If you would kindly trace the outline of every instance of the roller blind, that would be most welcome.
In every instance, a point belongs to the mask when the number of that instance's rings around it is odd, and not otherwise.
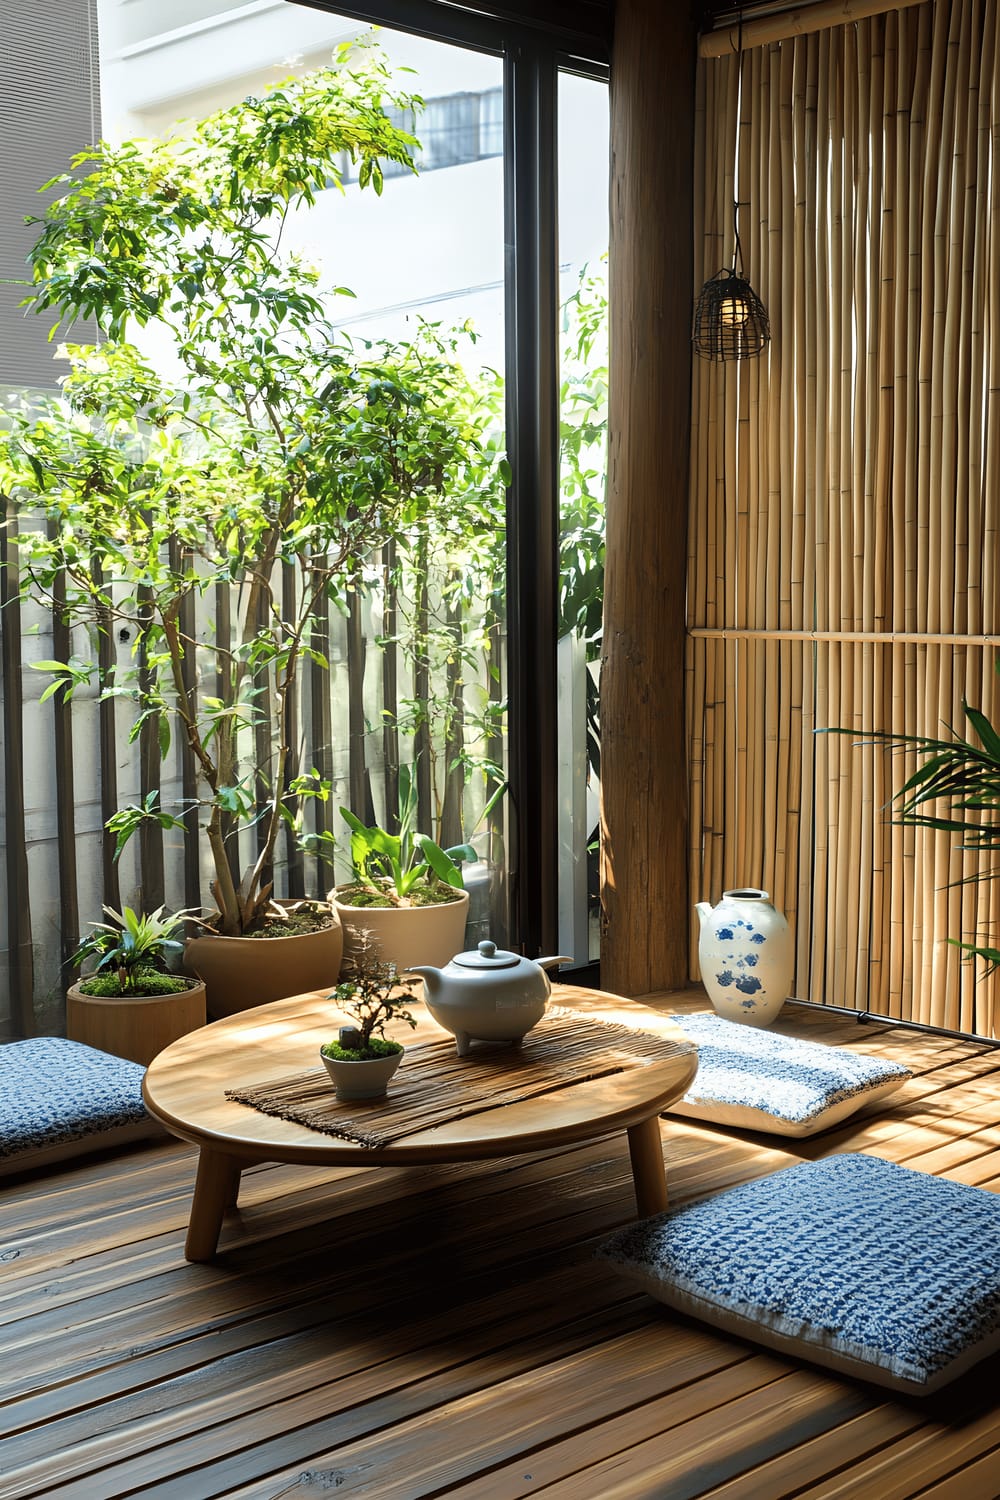
[[[60,371],[47,337],[51,318],[27,313],[18,306],[27,289],[10,283],[27,277],[26,257],[38,229],[23,222],[26,216],[42,212],[47,198],[37,193],[41,184],[65,169],[74,153],[95,143],[100,135],[96,0],[2,0],[0,32],[0,385],[53,389]],[[73,336],[81,342],[94,337],[94,328],[78,325]]]

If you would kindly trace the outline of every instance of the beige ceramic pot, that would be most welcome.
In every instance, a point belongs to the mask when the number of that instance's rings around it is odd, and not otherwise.
[[[273,1001],[317,990],[329,990],[337,983],[343,951],[343,935],[336,913],[331,913],[331,925],[322,931],[277,938],[261,937],[233,937],[208,934],[187,940],[184,956],[185,969],[206,982],[208,1016],[218,1019]]]
[[[463,949],[469,904],[468,891],[457,892],[455,901],[428,906],[408,907],[354,907],[339,901],[339,886],[331,894],[331,900],[343,927],[345,960],[357,951],[359,932],[366,930],[371,933],[380,961],[394,963],[400,974],[418,965],[442,966]]]
[[[67,1038],[146,1066],[169,1044],[206,1023],[206,986],[199,980],[192,980],[189,990],[167,995],[146,997],[102,997],[83,994],[79,986],[71,986],[67,992]]]

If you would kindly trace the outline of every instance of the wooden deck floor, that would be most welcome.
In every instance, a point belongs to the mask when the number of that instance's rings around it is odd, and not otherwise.
[[[1000,1493],[1000,1358],[988,1361],[928,1403],[906,1401],[718,1335],[628,1290],[592,1260],[595,1242],[634,1213],[625,1138],[518,1161],[393,1173],[359,1169],[330,1176],[299,1167],[265,1166],[247,1174],[239,1213],[226,1221],[218,1265],[189,1266],[181,1252],[193,1178],[193,1154],[170,1141],[68,1166],[0,1187],[0,1402],[0,1496],[74,1500],[236,1498],[306,1500],[335,1493],[393,1500],[445,1495],[462,1500],[685,1500],[774,1500],[788,1496],[995,1500]],[[787,1006],[779,1028],[904,1060],[917,1074],[892,1109],[804,1143],[732,1134],[678,1122],[662,1126],[671,1199],[679,1203],[805,1158],[858,1149],[994,1190],[1000,1183],[1000,1050]]]

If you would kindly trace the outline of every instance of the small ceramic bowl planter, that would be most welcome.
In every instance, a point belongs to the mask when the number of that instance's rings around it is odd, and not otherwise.
[[[335,1088],[338,1099],[357,1100],[382,1097],[386,1094],[390,1080],[402,1061],[404,1049],[398,1045],[398,1050],[376,1057],[360,1060],[350,1060],[331,1057],[324,1050],[320,1049],[320,1058]]]

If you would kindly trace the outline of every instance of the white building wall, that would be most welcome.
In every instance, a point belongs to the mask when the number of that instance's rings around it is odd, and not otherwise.
[[[381,199],[354,186],[324,194],[293,230],[293,242],[310,249],[325,270],[328,285],[348,285],[356,297],[344,303],[342,323],[350,331],[375,338],[404,336],[416,313],[450,325],[471,318],[482,338],[476,356],[484,363],[503,368],[503,161],[497,157],[411,177],[388,179]],[[340,42],[372,33],[349,20],[281,0],[100,0],[103,125],[110,140],[157,133],[234,102],[295,70],[322,67]],[[560,83],[560,256],[567,293],[580,267],[602,255],[607,245],[607,95],[604,86],[566,75]],[[502,85],[502,64],[497,57],[380,29],[376,35],[394,65],[413,70],[403,85],[429,98],[467,91],[483,92]]]

